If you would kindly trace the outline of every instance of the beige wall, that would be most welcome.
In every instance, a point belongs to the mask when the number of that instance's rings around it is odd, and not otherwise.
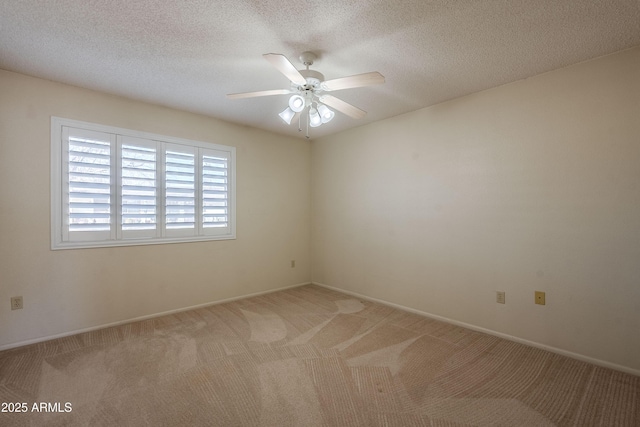
[[[206,117],[94,92],[0,70],[0,348],[78,330],[263,291],[314,281],[585,357],[640,373],[640,100],[640,49],[634,49],[344,132],[312,143],[238,126]],[[51,115],[184,138],[237,146],[237,240],[114,248],[50,251],[49,155]],[[9,298],[22,294],[26,308],[10,312]],[[547,292],[547,306],[533,305],[534,289]],[[506,290],[507,305],[495,304],[495,290]]]
[[[239,296],[309,282],[310,276],[310,142],[238,126],[207,117],[133,101],[0,70],[0,348],[35,339]],[[237,240],[94,249],[50,251],[50,119],[51,115],[159,134],[231,145],[237,147]],[[24,297],[24,310],[10,311],[10,297],[19,295]],[[296,268],[289,267],[292,259],[296,259]]]
[[[389,302],[622,367],[640,374],[640,48],[541,75],[318,140],[312,143],[312,281]],[[534,305],[534,290],[546,291],[547,306]],[[506,291],[506,305],[495,303],[495,290]]]

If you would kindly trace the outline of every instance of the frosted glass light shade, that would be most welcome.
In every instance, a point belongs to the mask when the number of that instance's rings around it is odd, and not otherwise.
[[[321,119],[322,123],[326,123],[330,121],[334,118],[335,114],[335,112],[334,112],[324,105],[320,105],[318,108],[318,112],[321,117]]]
[[[305,105],[305,100],[302,96],[298,95],[294,95],[290,97],[289,102],[289,108],[294,112],[300,112],[304,109]]]
[[[279,115],[285,123],[290,124],[295,114],[295,112],[289,107],[288,107],[283,111],[279,114]]]
[[[315,108],[311,108],[309,111],[309,125],[312,127],[317,127],[321,125],[322,124],[322,120],[318,112]]]

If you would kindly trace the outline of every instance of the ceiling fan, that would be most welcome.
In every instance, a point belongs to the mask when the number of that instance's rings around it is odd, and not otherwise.
[[[302,52],[299,58],[307,69],[299,70],[283,55],[271,53],[263,54],[264,58],[286,77],[291,81],[290,88],[241,93],[227,94],[228,99],[237,99],[277,95],[290,95],[288,107],[283,111],[279,115],[285,123],[290,124],[298,118],[299,130],[302,131],[302,120],[306,121],[306,137],[309,138],[309,127],[317,127],[332,120],[335,114],[329,107],[355,119],[359,119],[365,116],[366,112],[336,97],[324,93],[341,90],[385,83],[384,77],[378,72],[372,72],[328,80],[324,80],[324,75],[317,71],[309,69],[317,57],[313,52]]]

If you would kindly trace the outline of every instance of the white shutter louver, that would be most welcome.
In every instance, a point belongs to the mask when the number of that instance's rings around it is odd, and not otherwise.
[[[165,226],[170,235],[189,235],[195,233],[196,197],[196,183],[195,158],[194,149],[190,152],[179,149],[167,149],[165,152]],[[177,232],[171,233],[170,230],[184,230],[181,232]]]
[[[132,237],[136,238],[156,236],[158,211],[157,206],[157,154],[156,143],[152,141],[140,140],[128,137],[123,137],[120,147],[120,177],[121,183],[120,198],[121,204],[120,217],[122,234],[124,238]]]
[[[67,128],[63,134],[67,142],[66,183],[64,196],[66,216],[67,220],[65,234],[69,240],[76,241],[109,239],[113,230],[112,225],[112,195],[113,164],[112,151],[114,142],[112,137],[108,134]]]
[[[213,228],[225,228],[229,226],[229,199],[228,176],[228,157],[223,153],[217,153],[211,150],[203,150],[202,158],[202,225],[205,233],[212,232],[216,230],[206,230]]]

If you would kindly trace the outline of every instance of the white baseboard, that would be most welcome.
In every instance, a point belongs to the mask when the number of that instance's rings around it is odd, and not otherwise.
[[[311,284],[311,281],[299,284],[282,287],[275,289],[238,296],[191,306],[152,314],[100,325],[71,331],[58,334],[50,335],[3,345],[0,345],[0,351],[51,340],[54,339],[78,334],[140,321],[191,310],[211,306],[230,302],[246,298],[254,297]]]
[[[568,357],[603,367],[612,369],[638,376],[640,376],[640,370],[613,363],[572,352],[514,336],[462,322],[441,316],[404,306],[343,289],[316,282],[312,282],[312,284],[353,296],[399,309],[465,328],[495,336],[533,347],[545,350]]]

